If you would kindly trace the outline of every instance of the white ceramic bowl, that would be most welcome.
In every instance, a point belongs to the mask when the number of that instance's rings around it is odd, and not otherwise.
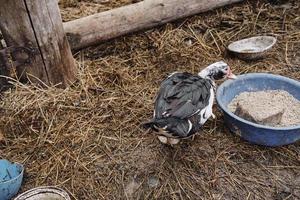
[[[261,58],[265,56],[266,52],[272,48],[276,42],[276,38],[271,36],[258,36],[254,37],[248,38],[233,42],[228,46],[228,50],[234,54],[236,56],[241,59],[248,60],[252,60]]]

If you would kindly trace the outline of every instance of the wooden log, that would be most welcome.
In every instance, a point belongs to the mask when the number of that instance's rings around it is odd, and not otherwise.
[[[5,59],[6,59],[0,52],[0,75],[4,76],[8,76],[9,69],[6,68],[6,64]],[[0,77],[0,92],[6,89],[6,88],[8,84],[8,82],[6,78],[2,77]],[[6,47],[4,44],[5,43],[3,37],[2,39],[2,34],[0,30],[0,51]]]
[[[64,28],[72,49],[76,50],[96,44],[122,35],[149,28],[192,15],[237,2],[244,1],[242,0],[144,0],[144,1],[126,6],[107,11],[64,23]]]
[[[75,80],[76,70],[75,60],[72,55],[70,47],[66,36],[63,27],[60,11],[56,0],[37,0],[39,1],[26,0],[31,20],[34,27],[35,33],[43,59],[46,70],[50,84],[57,84],[61,83],[65,86],[71,83]]]
[[[48,85],[58,85],[64,87],[66,86],[75,80],[76,68],[75,61],[73,57],[64,31],[59,8],[56,0],[9,0],[0,0],[0,28],[8,47],[9,46],[22,46],[28,49],[32,49],[34,53],[29,63],[17,67],[17,76],[23,79],[28,78],[33,82],[40,83],[40,81]],[[18,55],[13,55],[16,60],[18,60]]]
[[[16,69],[16,78],[21,79],[23,82],[26,78],[26,73],[31,74],[48,84],[47,75],[43,65],[43,60],[38,48],[31,23],[29,19],[27,11],[26,6],[23,0],[14,0],[8,1],[4,0],[0,0],[0,28],[7,46],[22,46],[32,48],[37,50],[38,52],[34,54],[34,56],[31,60],[33,61],[28,65],[18,66]],[[8,76],[14,76],[5,70],[3,65],[5,72],[0,74]]]

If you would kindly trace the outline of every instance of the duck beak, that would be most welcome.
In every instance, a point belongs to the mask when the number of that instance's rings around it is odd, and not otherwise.
[[[230,79],[237,79],[237,76],[232,73],[231,69],[228,69],[227,78]]]
[[[227,78],[230,79],[237,79],[237,76],[232,73],[230,75],[229,74]]]

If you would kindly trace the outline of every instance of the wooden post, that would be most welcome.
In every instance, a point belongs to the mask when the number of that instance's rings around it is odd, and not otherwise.
[[[25,57],[30,57],[28,62],[16,67],[16,76],[22,80],[29,79],[33,82],[38,83],[42,82],[48,85],[58,85],[60,87],[65,87],[75,80],[76,68],[75,61],[73,57],[66,37],[64,31],[59,8],[56,0],[0,0],[0,29],[8,46],[14,54],[10,55],[17,61]],[[15,47],[20,47],[26,50],[27,54],[25,56],[23,51],[15,51]],[[30,53],[28,56],[28,50]]]
[[[71,48],[75,50],[90,46],[122,35],[164,24],[168,22],[203,12],[234,3],[244,1],[242,0],[144,0],[144,1],[126,6],[107,11],[64,23],[64,28],[71,46]]]
[[[7,71],[8,73],[8,69],[6,68],[6,64],[4,55],[0,54],[0,75],[7,76],[8,76]],[[7,84],[7,80],[4,78],[0,77],[0,93],[3,90],[5,90]],[[6,47],[3,44],[2,34],[0,30],[0,51],[4,48]]]

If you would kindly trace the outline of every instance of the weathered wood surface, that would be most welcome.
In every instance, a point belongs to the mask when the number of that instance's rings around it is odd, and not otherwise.
[[[37,49],[37,51],[30,65],[19,66],[16,70],[16,77],[22,80],[26,79],[26,73],[31,74],[39,78],[43,81],[48,84],[47,75],[43,65],[43,60],[38,50],[38,47],[27,11],[26,6],[23,0],[9,0],[11,1],[4,0],[0,0],[0,28],[4,38],[7,46],[25,46]],[[3,75],[7,75],[11,72],[7,72]]]
[[[39,44],[39,47],[43,57],[43,60],[46,70],[50,84],[55,84],[62,83],[63,85],[67,85],[75,80],[76,68],[75,61],[72,55],[68,41],[64,32],[60,11],[56,0],[26,0],[31,20],[34,27],[36,38]]]
[[[3,34],[5,40],[8,46],[13,46],[11,45],[30,47],[35,49],[35,56],[28,65],[17,67],[17,76],[22,78],[27,77],[34,82],[39,82],[41,81],[48,85],[55,85],[59,84],[62,88],[75,80],[76,67],[63,27],[60,12],[57,1],[53,0],[0,0],[0,28]]]
[[[107,40],[126,34],[160,25],[178,19],[210,10],[219,7],[242,1],[244,0],[144,0],[144,1],[126,6],[107,11],[64,23],[64,28],[72,49],[79,49],[93,45],[103,41]]]
[[[3,61],[5,61],[5,57],[3,57],[3,54],[2,56],[0,52],[0,75],[7,76],[9,76],[8,71],[9,73],[9,71],[6,66],[6,63]],[[8,83],[6,78],[2,77],[0,77],[0,93],[3,90],[5,90],[6,86]],[[2,38],[2,34],[0,30],[0,51],[6,47],[4,43],[4,39]]]

